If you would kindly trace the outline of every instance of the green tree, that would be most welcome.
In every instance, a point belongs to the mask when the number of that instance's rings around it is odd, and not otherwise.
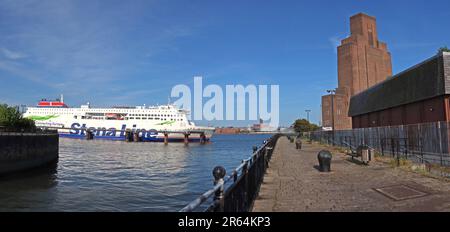
[[[439,53],[446,52],[450,52],[450,49],[446,46],[442,47],[438,50]]]
[[[36,128],[33,120],[25,118],[23,118],[21,113],[20,113],[16,107],[12,107],[5,104],[0,104],[0,126],[9,130],[19,131],[24,130],[33,130]]]
[[[320,127],[316,125],[309,122],[308,120],[304,119],[297,119],[293,125],[293,126],[296,132],[300,133],[307,132],[315,131],[319,129],[320,129]]]

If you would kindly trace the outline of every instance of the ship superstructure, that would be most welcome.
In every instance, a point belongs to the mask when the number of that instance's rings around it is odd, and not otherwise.
[[[196,132],[189,134],[189,141],[199,141],[204,140],[208,141],[213,136],[214,128],[197,126],[192,122],[188,120],[188,111],[180,109],[175,106],[170,104],[166,105],[146,107],[148,106],[125,107],[121,106],[106,108],[94,108],[88,103],[78,108],[72,108],[67,106],[64,101],[62,96],[61,99],[51,100],[42,99],[36,107],[28,107],[23,117],[29,118],[35,121],[37,127],[58,129],[61,137],[84,138],[88,130],[95,138],[106,139],[123,140],[127,132],[137,133],[143,141],[163,141],[166,139],[173,141],[183,141],[185,138],[183,133]]]

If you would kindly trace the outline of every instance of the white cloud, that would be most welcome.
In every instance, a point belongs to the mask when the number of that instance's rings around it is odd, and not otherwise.
[[[6,48],[2,47],[1,49],[0,47],[0,52],[2,53],[4,57],[8,59],[15,60],[25,58],[27,57],[27,55],[23,53],[10,50]]]
[[[337,47],[341,45],[341,41],[343,37],[339,36],[333,36],[329,38],[329,42],[331,43],[334,53],[337,53]]]
[[[3,18],[0,22],[0,68],[18,77],[38,83],[47,85],[59,92],[70,92],[74,94],[91,96],[122,94],[110,90],[126,80],[129,83],[136,83],[143,79],[138,73],[143,70],[151,70],[153,59],[168,50],[177,51],[174,40],[181,37],[191,36],[196,25],[187,22],[175,23],[162,21],[156,17],[159,8],[150,1],[127,3],[129,2],[111,4],[107,2],[63,1],[34,0],[20,1],[0,1],[0,14]],[[130,91],[132,87],[123,84],[124,91]],[[165,77],[151,77],[154,79],[159,78],[163,81]]]

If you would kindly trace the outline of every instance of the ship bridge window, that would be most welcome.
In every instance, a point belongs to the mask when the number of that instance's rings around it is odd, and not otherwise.
[[[148,118],[144,117],[143,116],[142,120],[146,120]]]
[[[141,118],[140,117],[136,117],[136,120],[140,120]]]
[[[130,117],[129,119],[134,119],[134,117]]]

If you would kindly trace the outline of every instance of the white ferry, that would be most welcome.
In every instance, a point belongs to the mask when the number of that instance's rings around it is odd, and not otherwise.
[[[138,134],[142,141],[159,142],[167,141],[168,142],[185,142],[185,134],[190,134],[187,138],[188,142],[206,142],[210,140],[214,132],[215,128],[209,127],[200,127],[189,121],[187,116],[189,112],[178,108],[171,104],[159,106],[145,107],[147,106],[125,107],[97,108],[91,108],[90,104],[83,105],[79,108],[70,108],[64,102],[62,95],[61,99],[51,100],[42,99],[36,107],[28,107],[23,116],[34,120],[37,127],[57,129],[61,137],[80,138],[85,138],[88,130],[92,135],[94,139],[125,140],[125,136],[131,132],[131,134]]]

